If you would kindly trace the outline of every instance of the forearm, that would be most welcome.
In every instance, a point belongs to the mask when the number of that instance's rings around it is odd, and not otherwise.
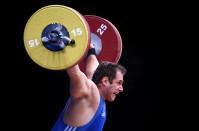
[[[88,79],[92,79],[92,77],[94,73],[94,72],[98,66],[99,64],[99,63],[95,55],[89,55],[87,59],[86,68],[86,75]]]

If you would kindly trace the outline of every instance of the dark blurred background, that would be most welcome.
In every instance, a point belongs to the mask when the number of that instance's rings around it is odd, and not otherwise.
[[[11,4],[7,3],[5,6],[9,7],[9,11],[5,11],[2,21],[8,25],[9,29],[6,37],[7,41],[6,48],[10,49],[6,57],[2,56],[2,57],[6,64],[1,64],[9,69],[4,77],[7,78],[6,85],[6,91],[10,94],[5,96],[6,104],[5,109],[9,111],[9,118],[7,117],[6,121],[11,124],[10,128],[22,130],[29,130],[46,131],[50,130],[56,121],[66,102],[69,96],[69,79],[65,71],[51,71],[38,66],[30,59],[25,50],[23,40],[23,32],[27,21],[33,13],[44,6],[52,4],[59,4],[71,7],[78,11],[83,15],[96,15],[105,18],[114,24],[120,33],[123,44],[123,51],[119,63],[123,65],[127,68],[128,72],[124,79],[125,80],[123,93],[119,95],[113,103],[107,103],[107,120],[104,127],[104,131],[115,130],[143,131],[154,130],[161,130],[165,128],[162,124],[164,124],[164,114],[161,110],[162,98],[161,100],[164,83],[162,83],[164,68],[162,68],[162,53],[164,50],[163,46],[165,42],[162,38],[165,28],[167,28],[166,12],[164,3],[150,2],[113,1],[103,0],[95,1],[83,0],[85,1],[73,0],[42,0],[38,1],[34,0],[28,1],[16,2]]]

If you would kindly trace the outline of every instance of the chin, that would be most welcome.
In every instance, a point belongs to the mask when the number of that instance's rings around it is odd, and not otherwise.
[[[112,102],[114,101],[116,97],[114,96],[112,97],[107,101]]]
[[[114,99],[110,99],[107,101],[112,102],[114,101]]]

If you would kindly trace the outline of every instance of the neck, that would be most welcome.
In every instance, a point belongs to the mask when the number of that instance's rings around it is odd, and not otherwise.
[[[99,87],[98,88],[99,92],[102,96],[104,101],[105,101],[105,96],[102,89]]]
[[[104,94],[102,89],[98,87],[100,95],[102,95],[102,96],[104,103],[106,109],[106,103]]]

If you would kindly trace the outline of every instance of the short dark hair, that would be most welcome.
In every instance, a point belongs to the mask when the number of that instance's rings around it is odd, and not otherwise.
[[[116,63],[108,62],[102,62],[102,64],[101,62],[95,71],[93,75],[92,80],[96,85],[100,83],[103,77],[108,77],[110,82],[111,84],[116,75],[116,73],[118,70],[121,71],[122,74],[125,75],[127,71],[122,65]]]

